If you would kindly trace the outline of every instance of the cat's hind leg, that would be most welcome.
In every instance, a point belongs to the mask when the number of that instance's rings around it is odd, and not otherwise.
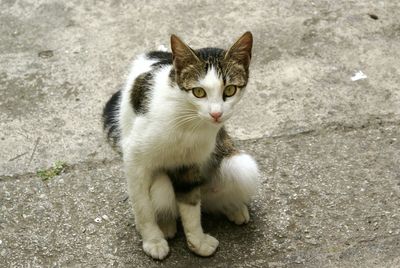
[[[204,211],[221,213],[227,216],[229,220],[239,225],[249,222],[250,216],[248,210],[248,205],[258,188],[258,183],[259,171],[255,160],[247,154],[243,153],[236,153],[234,154],[223,158],[217,171],[211,181],[206,185],[202,187],[202,207]]]
[[[178,216],[178,212],[174,190],[174,189],[169,177],[164,173],[160,173],[155,176],[153,183],[150,189],[150,196],[156,215],[158,224],[166,239],[174,238],[177,230],[176,223]]]

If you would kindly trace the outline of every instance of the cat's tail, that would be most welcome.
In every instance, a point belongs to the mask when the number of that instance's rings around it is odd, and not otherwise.
[[[205,211],[216,212],[221,212],[225,214],[229,211],[240,209],[244,206],[248,205],[249,203],[255,195],[259,187],[259,170],[256,161],[249,155],[245,153],[238,153],[223,159],[219,168],[219,171],[209,184],[205,186],[202,192],[202,206]]]
[[[103,110],[102,118],[103,122],[103,128],[106,134],[107,140],[110,144],[116,151],[121,152],[119,147],[120,135],[119,119],[118,118],[119,108],[121,97],[121,91],[117,91],[108,101],[105,106]]]
[[[259,170],[256,161],[249,155],[245,153],[240,153],[227,158],[222,161],[220,170],[221,176],[224,181],[226,186],[230,185],[231,189],[236,191],[237,196],[235,198],[240,199],[247,204],[252,198],[255,194],[259,185]]]

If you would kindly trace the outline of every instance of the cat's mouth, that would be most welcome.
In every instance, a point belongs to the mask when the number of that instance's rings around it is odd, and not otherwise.
[[[220,119],[216,119],[212,118],[211,121],[213,124],[218,125],[222,123],[224,121]]]

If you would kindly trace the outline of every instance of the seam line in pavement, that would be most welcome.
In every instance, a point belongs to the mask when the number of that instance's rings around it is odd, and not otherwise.
[[[363,130],[367,130],[373,128],[380,129],[378,128],[387,127],[400,126],[400,120],[389,120],[385,121],[380,118],[378,120],[370,121],[355,125],[357,126],[347,124],[339,123],[330,123],[320,128],[301,131],[291,134],[285,134],[281,135],[271,136],[266,135],[261,137],[247,139],[237,140],[238,143],[262,140],[272,141],[280,140],[284,140],[307,136],[315,136],[324,135],[335,132],[347,133],[348,132]],[[91,166],[96,166],[100,164],[107,165],[123,161],[118,157],[116,157],[111,159],[91,160],[79,162],[71,164],[67,164],[66,173],[72,170],[75,170],[83,167],[87,168]],[[18,179],[29,177],[37,177],[36,172],[29,172],[25,173],[11,175],[0,175],[0,183],[7,180]]]

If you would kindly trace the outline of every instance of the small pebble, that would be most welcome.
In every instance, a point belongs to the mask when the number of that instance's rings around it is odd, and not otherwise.
[[[48,58],[53,57],[54,54],[52,50],[45,50],[47,51],[42,51],[38,53],[38,56],[42,58]]]
[[[97,223],[99,223],[103,220],[99,217],[98,217],[93,220]]]
[[[306,239],[306,243],[313,245],[317,245],[319,243],[316,241],[317,240],[312,238],[307,240]]]
[[[88,234],[94,234],[96,232],[96,228],[94,224],[89,224],[87,230]]]
[[[370,13],[368,14],[371,19],[378,20],[379,18],[377,15]]]
[[[294,262],[297,264],[300,264],[305,262],[305,259],[304,259],[299,256],[298,256]]]

